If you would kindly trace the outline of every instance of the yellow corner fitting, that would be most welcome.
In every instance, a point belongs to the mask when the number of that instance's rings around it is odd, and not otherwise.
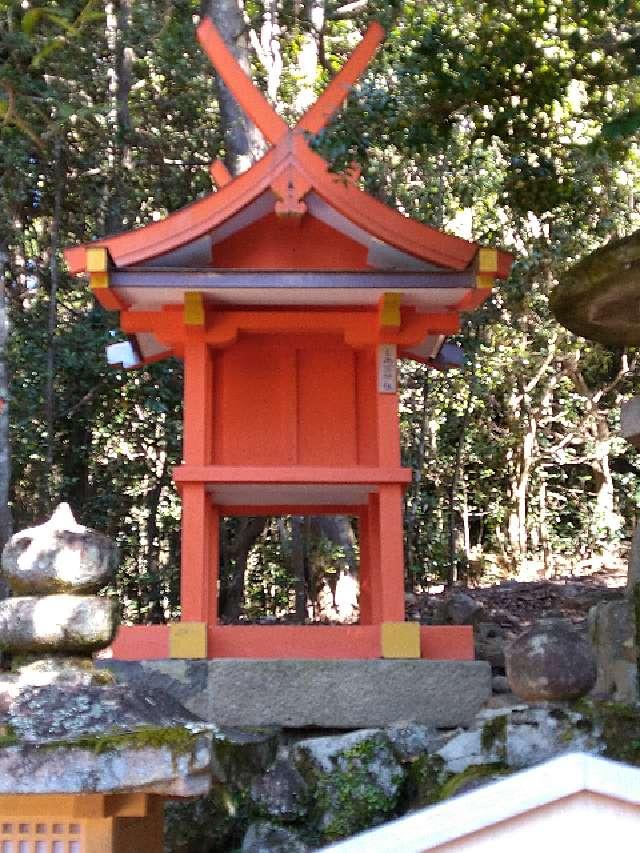
[[[478,273],[481,274],[489,275],[494,278],[498,270],[498,253],[496,249],[486,248],[480,248],[478,254]]]
[[[416,622],[384,622],[381,626],[381,658],[400,659],[419,659],[421,655],[420,644],[420,625]]]
[[[491,289],[494,284],[494,276],[485,274],[477,274],[476,277],[476,287],[479,288]]]
[[[107,249],[103,247],[88,247],[86,250],[86,270],[89,274],[94,273],[107,272],[109,267],[109,254]]]
[[[109,277],[109,268],[110,262],[108,250],[103,247],[90,247],[86,249],[85,262],[86,270],[89,274],[90,284],[90,288],[93,290],[109,288],[110,284]]]
[[[379,322],[382,327],[392,327],[399,328],[401,324],[401,313],[400,308],[402,297],[402,293],[393,293],[389,292],[384,294],[380,299],[379,306]]]
[[[203,622],[181,622],[169,624],[169,658],[184,658],[201,659],[207,657],[207,625]]]
[[[203,297],[200,292],[186,292],[184,295],[184,324],[192,326],[205,326],[205,310]]]

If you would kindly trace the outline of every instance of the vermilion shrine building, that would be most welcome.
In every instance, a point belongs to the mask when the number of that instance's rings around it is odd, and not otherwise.
[[[412,471],[401,467],[398,410],[395,375],[397,357],[437,364],[446,336],[458,331],[461,313],[476,308],[490,295],[493,280],[508,275],[511,257],[412,221],[363,192],[352,176],[336,175],[306,141],[326,125],[370,60],[382,38],[382,28],[374,23],[338,76],[292,130],[243,73],[209,19],[197,30],[201,45],[233,94],[271,147],[246,173],[232,179],[219,161],[211,169],[218,190],[153,224],[66,251],[70,272],[88,274],[94,294],[106,309],[119,311],[121,328],[134,341],[142,363],[173,355],[184,360],[184,462],[173,473],[182,498],[181,624],[122,628],[113,655],[123,659],[179,657],[368,658],[384,657],[473,658],[471,628],[423,626],[404,622],[403,493]],[[352,626],[222,626],[217,615],[220,517],[236,515],[348,514],[360,520],[360,624]]]

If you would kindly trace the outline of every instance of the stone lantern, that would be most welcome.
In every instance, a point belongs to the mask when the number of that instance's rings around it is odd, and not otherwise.
[[[640,324],[638,320],[640,301],[640,230],[625,238],[611,242],[589,255],[567,272],[551,295],[550,303],[555,316],[566,328],[588,339],[610,346],[640,346]],[[594,689],[596,693],[612,695],[617,701],[634,702],[638,700],[638,650],[636,640],[638,608],[640,604],[640,524],[635,529],[629,562],[627,592],[624,601],[604,601],[593,608],[589,615],[590,630],[598,661],[598,678]],[[640,396],[623,403],[621,414],[621,435],[636,448],[640,448]]]
[[[21,665],[9,673],[0,673],[0,852],[9,853],[159,853],[163,850],[163,804],[166,799],[202,795],[210,788],[211,730],[161,691],[141,690],[116,683],[110,674],[94,669],[91,653],[110,645],[117,627],[117,606],[112,599],[94,594],[112,579],[116,558],[115,544],[105,536],[76,523],[68,506],[62,503],[45,524],[17,534],[7,543],[2,556],[2,573],[16,596],[0,602],[0,643]]]

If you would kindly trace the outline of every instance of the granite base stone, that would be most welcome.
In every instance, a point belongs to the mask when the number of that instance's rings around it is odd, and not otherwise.
[[[389,725],[408,720],[436,727],[468,725],[491,695],[491,666],[485,661],[378,660],[283,660],[213,659],[207,660],[100,661],[99,666],[109,668],[120,681],[128,681],[139,689],[160,688],[172,695],[195,715],[222,726],[277,726],[287,728],[320,728],[347,729]]]

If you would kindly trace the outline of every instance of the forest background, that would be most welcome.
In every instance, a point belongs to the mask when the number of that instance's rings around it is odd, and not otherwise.
[[[367,0],[205,0],[202,8],[192,0],[0,0],[0,547],[13,530],[38,522],[63,498],[69,501],[78,519],[117,538],[123,555],[116,590],[130,621],[161,621],[179,612],[179,503],[170,475],[181,453],[182,365],[173,359],[130,372],[107,367],[104,346],[121,339],[116,318],[95,305],[84,282],[68,277],[60,254],[63,246],[143,225],[212,190],[208,166],[219,155],[236,174],[264,150],[261,138],[242,116],[197,46],[193,24],[209,13],[248,72],[289,121],[302,112],[345,60],[371,19],[380,20],[389,32],[385,44],[338,118],[314,142],[339,170],[357,164],[362,187],[408,215],[469,239],[509,249],[516,258],[512,275],[484,307],[466,318],[458,340],[467,355],[465,368],[442,374],[410,362],[402,365],[400,405],[404,463],[415,470],[406,500],[407,589],[464,579],[475,581],[531,570],[552,574],[605,564],[623,555],[640,505],[640,467],[636,453],[617,436],[620,400],[639,392],[638,352],[586,343],[558,325],[549,312],[548,296],[565,269],[599,245],[640,228],[640,5],[635,2],[553,0],[397,2]],[[229,520],[223,534],[223,611],[228,619],[260,613],[303,615],[324,581],[354,569],[358,533],[348,518],[326,526],[297,518]]]

